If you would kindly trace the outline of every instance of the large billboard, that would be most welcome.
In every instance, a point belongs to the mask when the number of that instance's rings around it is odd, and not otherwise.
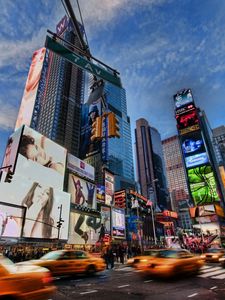
[[[98,100],[89,105],[89,104],[85,103],[82,107],[81,129],[80,153],[80,157],[83,159],[87,157],[91,156],[101,151],[101,141],[91,141],[91,137],[92,125],[96,118],[100,116],[102,111],[101,108],[101,101],[99,98]]]
[[[193,96],[190,89],[185,89],[181,91],[180,91],[176,94],[174,96],[174,100],[176,109],[177,109],[188,104],[193,102],[194,100],[193,101]]]
[[[193,109],[189,111],[182,114],[176,116],[177,124],[177,128],[178,128],[180,132],[184,129],[190,127],[200,124],[199,123],[198,117],[196,109]]]
[[[105,186],[103,186],[99,184],[97,184],[96,187],[96,198],[97,202],[101,203],[105,203]]]
[[[34,130],[26,126],[24,126],[23,134],[22,135],[19,146],[18,153],[15,175],[23,176],[31,180],[36,181],[42,184],[54,187],[63,190],[66,156],[67,150]]]
[[[125,239],[126,238],[125,225],[125,213],[124,209],[114,208],[112,208],[112,235],[113,237]]]
[[[114,176],[108,172],[106,170],[105,173],[105,204],[108,205],[112,205],[113,203],[114,187]]]
[[[22,231],[22,226],[25,215],[25,207],[23,207],[6,203],[2,202],[0,202],[0,239],[3,237],[17,238],[21,237]]]
[[[68,244],[82,244],[80,245],[89,244],[95,244],[99,239],[100,230],[101,226],[101,218],[99,217],[88,215],[76,212],[71,212],[70,215],[70,230],[69,235]]]
[[[27,79],[23,96],[16,123],[15,129],[17,129],[23,125],[25,124],[26,125],[30,126],[30,124],[33,112],[35,101],[37,94],[40,79],[44,60],[46,51],[46,48],[42,48],[38,50],[37,50],[33,53],[32,60]]]
[[[75,204],[80,205],[94,209],[96,209],[96,188],[95,184],[92,183],[80,178],[81,177],[76,176],[72,174],[69,174],[68,191],[71,195],[71,202]]]
[[[211,166],[210,165],[207,165],[203,166],[190,169],[187,170],[188,174],[188,178],[190,186],[191,194],[194,201],[195,205],[200,205],[210,203],[217,201],[220,201],[219,195],[218,195],[216,183],[213,171]]]
[[[111,234],[111,208],[106,206],[101,206],[101,225],[102,223],[105,229],[105,234]]]
[[[95,180],[95,171],[94,167],[90,165],[84,161],[68,153],[67,158],[67,168],[76,174],[89,179],[93,181]]]
[[[59,209],[62,204],[62,214],[61,216],[64,221],[60,231],[60,239],[67,239],[68,235],[68,224],[70,205],[70,194],[58,190],[43,184],[22,178],[17,177],[12,180],[11,184],[5,183],[0,184],[0,202],[3,202],[17,205],[26,208],[25,222],[22,236],[28,238],[56,239],[58,235],[57,223],[59,219],[60,211]]]

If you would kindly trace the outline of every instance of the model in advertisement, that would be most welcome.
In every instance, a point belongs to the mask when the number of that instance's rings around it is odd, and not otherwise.
[[[27,194],[24,198],[21,205],[27,207],[26,215],[26,219],[24,229],[23,236],[30,237],[51,238],[52,234],[52,229],[54,224],[54,220],[51,216],[53,205],[53,189],[50,187],[45,189],[36,182],[35,181]]]

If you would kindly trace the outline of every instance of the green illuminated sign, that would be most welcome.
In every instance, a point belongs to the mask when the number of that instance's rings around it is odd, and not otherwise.
[[[75,53],[53,39],[48,36],[46,38],[46,42],[45,47],[57,54],[66,59],[70,62],[87,71],[103,79],[119,87],[121,87],[121,82],[120,77],[119,77],[115,74],[109,71],[104,70],[103,68],[96,65],[92,62],[81,56]]]

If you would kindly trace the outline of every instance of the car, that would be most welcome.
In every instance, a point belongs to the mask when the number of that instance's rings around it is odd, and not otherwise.
[[[137,264],[141,261],[143,262],[147,262],[147,261],[152,258],[150,257],[155,257],[159,251],[159,249],[147,249],[149,250],[145,250],[142,255],[135,256],[129,259],[128,258],[127,264],[132,267],[136,268]]]
[[[136,267],[140,275],[149,276],[154,276],[164,278],[172,277],[189,274],[197,274],[202,266],[204,265],[204,260],[200,256],[194,255],[188,251],[184,249],[164,249],[158,251],[157,255],[146,261],[140,261]]]
[[[225,254],[225,250],[222,248],[209,248],[201,257],[205,259],[206,262],[219,262],[219,259]]]
[[[22,265],[18,265],[14,263],[9,259],[1,254],[0,255],[0,299],[6,299],[14,300],[18,299],[22,300],[26,300],[30,299],[35,300],[42,300],[49,299],[54,292],[56,291],[56,287],[52,284],[53,280],[49,270],[41,267],[36,266]]]
[[[105,270],[106,266],[104,259],[92,256],[92,255],[85,251],[79,250],[56,250],[47,253],[38,260],[31,260],[23,263],[27,264],[31,264],[43,267],[49,269],[53,276],[59,276],[70,275],[83,274],[92,275],[97,272]]]

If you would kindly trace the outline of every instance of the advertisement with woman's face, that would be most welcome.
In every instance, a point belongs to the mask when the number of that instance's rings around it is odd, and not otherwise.
[[[95,184],[92,183],[78,177],[72,174],[69,174],[68,191],[71,195],[71,199],[72,203],[95,209],[96,209],[96,188]]]
[[[22,236],[28,238],[36,238],[53,239],[57,238],[58,234],[57,222],[59,219],[60,210],[59,209],[62,204],[62,214],[61,216],[64,221],[60,230],[60,239],[67,239],[68,235],[68,222],[70,206],[70,194],[58,190],[40,183],[16,177],[10,184],[5,183],[0,185],[0,201],[6,201],[26,208],[26,213],[24,226]]]
[[[101,226],[101,218],[74,212],[70,212],[70,230],[69,235],[68,244],[79,244],[83,245],[88,244],[94,244],[98,241],[99,237],[99,234]]]
[[[106,235],[107,234],[111,234],[111,216],[110,218],[111,212],[111,208],[106,206],[101,206],[101,222],[104,226]]]
[[[15,173],[21,176],[25,176],[32,180],[54,187],[61,189],[63,189],[64,178],[66,158],[67,150],[39,133],[30,128],[25,126],[20,142],[16,171]]]

